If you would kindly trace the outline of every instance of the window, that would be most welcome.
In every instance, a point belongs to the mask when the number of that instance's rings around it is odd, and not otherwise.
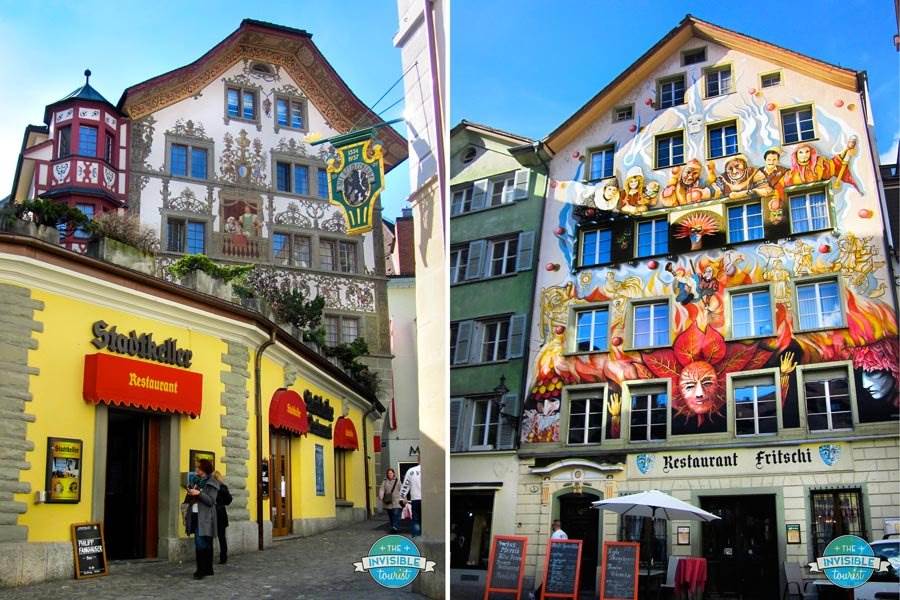
[[[89,220],[93,219],[95,212],[95,207],[91,204],[76,204],[76,208],[82,212]],[[75,238],[85,239],[91,236],[90,232],[82,228],[77,228],[74,233]]]
[[[354,342],[359,337],[359,320],[355,318],[343,317],[341,320],[341,341],[348,344]]]
[[[637,257],[645,257],[668,253],[668,222],[667,218],[661,218],[652,220],[644,221],[638,223]]]
[[[664,519],[655,519],[652,523],[652,536],[644,535],[645,530],[645,518],[647,522],[647,529],[651,528],[650,517],[639,517],[626,515],[621,518],[620,524],[620,541],[640,542],[640,548],[639,553],[641,564],[644,569],[649,562],[648,557],[652,557],[654,565],[666,565],[668,561],[668,522]]]
[[[176,144],[172,144],[170,150],[170,171],[173,176],[187,176],[187,146]]]
[[[784,143],[792,143],[800,141],[810,140],[815,138],[812,108],[808,106],[781,111],[784,140]]]
[[[613,114],[613,121],[616,122],[628,121],[633,119],[633,105],[626,106],[616,107]]]
[[[310,268],[311,262],[311,241],[309,237],[284,233],[274,232],[272,238],[272,243],[273,257],[276,262],[283,265],[290,265]]]
[[[237,118],[240,117],[240,91],[233,88],[227,88],[227,110],[228,116]]]
[[[637,348],[668,345],[669,341],[669,306],[667,302],[641,304],[633,306],[633,331],[632,346]]]
[[[509,329],[510,319],[506,319],[484,322],[483,327],[482,358],[482,362],[492,362],[506,360],[508,356]]]
[[[59,138],[58,157],[61,158],[68,157],[71,153],[71,126],[61,127],[60,130]]]
[[[174,252],[192,254],[205,254],[205,222],[170,218],[167,222],[167,251]]]
[[[613,173],[614,151],[613,147],[611,146],[589,151],[589,181],[595,181],[612,177]]]
[[[275,165],[276,185],[276,191],[291,193],[307,196],[310,195],[309,172],[309,167],[306,165],[278,161]]]
[[[459,333],[460,323],[451,323],[450,328],[450,350],[449,361],[451,365],[457,363],[456,355],[459,344]]]
[[[849,380],[847,368],[834,370],[803,372],[803,380],[806,403],[807,423],[810,431],[823,431],[848,430],[853,428]]]
[[[294,101],[284,98],[276,98],[276,121],[279,126],[300,129],[304,129],[304,110],[303,103],[298,101]]]
[[[489,449],[494,448],[497,444],[497,437],[499,426],[499,410],[494,401],[489,399],[472,401],[473,415],[470,442],[470,449]]]
[[[354,317],[327,315],[323,318],[325,331],[325,344],[331,348],[340,344],[350,344],[360,336],[359,331],[359,319]]]
[[[737,127],[736,122],[732,121],[727,123],[710,126],[707,131],[708,147],[708,154],[710,158],[717,158],[738,153],[738,144]]]
[[[492,180],[491,185],[491,194],[489,200],[489,206],[493,207],[512,202],[515,189],[515,177],[513,173],[508,176],[497,180]]]
[[[821,556],[829,542],[842,535],[855,535],[866,540],[865,522],[860,490],[856,489],[841,489],[839,490],[816,490],[811,492],[812,526],[812,532],[811,536],[813,556]]]
[[[207,167],[208,163],[207,158],[208,152],[206,148],[195,148],[184,144],[172,143],[169,149],[169,172],[173,176],[187,177],[190,173],[190,177],[198,179],[206,179],[208,175]]]
[[[111,134],[107,133],[105,139],[105,153],[104,155],[106,162],[112,164],[113,160],[113,154],[114,140]]]
[[[735,433],[739,436],[769,434],[777,432],[776,384],[774,376],[769,375],[762,377],[733,379],[733,394],[735,405]]]
[[[468,164],[472,162],[476,158],[477,154],[477,148],[473,146],[468,148],[467,148],[462,157],[461,160],[464,164]]]
[[[798,301],[799,330],[806,330],[831,327],[840,327],[843,322],[838,284],[836,280],[826,280],[817,282],[802,284],[796,286]]]
[[[705,75],[706,83],[706,97],[708,98],[727,94],[732,91],[732,75],[730,66],[723,67],[707,70]]]
[[[276,164],[276,191],[290,192],[291,189],[290,184],[290,166],[288,163],[278,162]]]
[[[453,192],[451,208],[451,214],[455,215],[471,211],[471,203],[473,188],[468,186],[468,188],[457,190]]]
[[[248,120],[256,120],[257,116],[256,107],[256,103],[257,95],[255,91],[232,87],[226,88],[226,104],[227,116],[231,118],[238,118]]]
[[[331,240],[320,240],[319,249],[319,265],[321,270],[333,271],[335,263],[334,257],[335,249],[335,242]]]
[[[773,334],[772,311],[769,291],[767,289],[730,294],[731,303],[732,333],[732,338],[743,338],[769,335]]]
[[[604,401],[603,397],[595,397],[572,399],[569,404],[570,409],[568,433],[568,444],[601,444]]]
[[[320,240],[319,248],[320,252],[319,259],[320,259],[319,266],[321,270],[337,271],[350,273],[354,273],[358,272],[358,263],[356,243],[348,241],[324,240]]]
[[[684,103],[685,89],[685,80],[683,74],[678,76],[658,81],[657,86],[657,108],[666,108],[676,106]]]
[[[657,441],[666,439],[668,393],[663,389],[649,389],[634,388],[631,394],[631,406],[630,437],[631,441]]]
[[[706,47],[702,47],[683,51],[682,54],[682,64],[685,65],[697,64],[706,61]]]
[[[335,500],[347,500],[347,475],[349,459],[352,451],[347,449],[335,448],[334,454],[335,472]]]
[[[760,239],[764,237],[764,232],[762,216],[762,209],[760,203],[754,203],[728,207],[728,242],[735,243],[751,240]]]
[[[808,193],[790,196],[790,205],[791,229],[792,233],[802,233],[826,229],[830,227],[830,218],[826,200],[826,194],[825,189]]]
[[[766,88],[781,85],[781,72],[774,72],[772,73],[761,74],[761,87]]]
[[[317,168],[317,192],[319,197],[325,199],[329,198],[327,169],[322,168]]]
[[[190,172],[192,178],[207,179],[207,150],[203,148],[191,148]]]
[[[602,229],[591,231],[583,231],[581,235],[581,243],[580,262],[579,266],[590,266],[611,263],[612,233],[610,229]]]
[[[79,134],[78,155],[85,156],[93,157],[97,156],[97,141],[98,131],[96,127],[81,125],[79,127]]]
[[[338,263],[339,271],[347,273],[354,273],[358,272],[357,263],[357,258],[356,243],[344,241],[338,241],[338,247],[339,259]]]
[[[516,237],[494,240],[489,241],[489,253],[490,259],[489,276],[498,276],[516,272],[516,265],[518,246],[518,237]]]
[[[683,132],[679,131],[675,133],[656,137],[656,169],[665,168],[684,163],[684,151]]]
[[[304,195],[309,195],[309,168],[305,165],[293,165],[293,189],[294,193]]]
[[[609,313],[607,308],[595,309],[576,312],[576,351],[583,352],[593,352],[606,351],[608,347],[609,319]]]
[[[340,342],[339,333],[340,335],[340,319],[335,316],[324,316],[325,338],[325,342],[327,346],[337,346]]]
[[[245,119],[251,120],[255,119],[255,112],[256,96],[254,92],[245,90],[242,94],[242,117]]]
[[[466,279],[466,272],[468,257],[468,245],[451,249],[450,260],[450,284],[460,283]]]

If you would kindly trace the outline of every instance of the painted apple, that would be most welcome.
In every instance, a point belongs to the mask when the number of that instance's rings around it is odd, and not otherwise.
[[[623,338],[618,336],[614,336],[610,341],[611,345],[617,347],[623,344]]]
[[[562,236],[565,232],[565,228],[561,227],[557,227],[555,230],[555,235],[560,236]]]
[[[554,328],[554,332],[558,335],[562,335],[566,331],[566,327],[562,325],[558,325]]]
[[[577,160],[578,159],[581,157],[581,152],[576,150],[572,154],[572,158]]]
[[[838,108],[842,107],[844,105],[844,101],[841,99],[836,99],[834,102],[834,106]]]
[[[594,217],[596,214],[596,209],[592,208],[588,208],[585,212],[587,217]]]
[[[653,99],[648,97],[645,101],[645,105],[650,106],[654,103],[654,101]]]
[[[637,130],[637,126],[634,124],[633,124],[629,126],[629,132],[634,132]]]
[[[659,265],[658,261],[654,260],[650,260],[647,264],[648,268],[652,269],[653,270],[657,269]]]
[[[545,266],[546,270],[549,271],[555,271],[559,270],[559,264],[550,262],[548,262]]]
[[[775,103],[771,102],[768,102],[765,107],[767,111],[771,111],[775,110],[776,106]]]
[[[852,103],[847,105],[847,110],[851,111],[851,112],[856,110],[857,106],[855,106],[857,105]]]
[[[873,211],[869,209],[863,208],[858,211],[858,214],[860,218],[867,219],[871,218],[873,215]]]
[[[831,246],[828,244],[824,243],[820,245],[818,249],[820,253],[825,254],[829,253],[831,250]]]
[[[757,91],[757,89],[755,88],[750,88],[747,92],[751,95],[756,95]]]

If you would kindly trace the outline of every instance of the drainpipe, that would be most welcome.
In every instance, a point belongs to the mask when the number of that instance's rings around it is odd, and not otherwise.
[[[365,488],[366,510],[367,520],[371,517],[370,485],[368,447],[367,424],[367,417],[378,409],[373,405],[363,416],[362,423],[363,431],[364,453],[364,466]]]
[[[270,338],[261,344],[255,355],[254,375],[255,389],[255,418],[257,469],[256,515],[258,527],[258,550],[264,550],[263,495],[262,480],[260,470],[260,466],[263,459],[262,426],[262,411],[261,388],[261,364],[262,356],[266,349],[276,343],[276,331],[273,327],[270,333]]]

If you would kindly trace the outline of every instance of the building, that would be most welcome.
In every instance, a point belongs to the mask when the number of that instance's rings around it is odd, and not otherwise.
[[[285,532],[306,535],[336,527],[343,521],[363,518],[374,503],[372,488],[374,434],[383,406],[353,379],[259,313],[167,281],[79,254],[37,239],[0,232],[0,301],[3,305],[4,335],[0,343],[0,406],[3,412],[0,461],[0,585],[17,585],[73,576],[72,524],[102,522],[108,560],[151,558],[191,560],[193,541],[186,536],[179,509],[197,457],[211,458],[233,494],[227,532],[231,554],[260,549]]]
[[[451,515],[450,524],[451,584],[456,592],[467,586],[483,588],[492,534],[516,534],[515,517],[518,465],[515,452],[521,404],[526,392],[528,323],[532,308],[536,267],[535,246],[539,243],[547,176],[521,166],[509,152],[509,148],[533,143],[531,139],[464,120],[452,129],[450,137],[451,206],[450,273],[451,306],[450,341]]]
[[[886,226],[866,73],[835,66],[689,16],[538,144],[512,150],[525,166],[548,161],[550,176],[541,244],[530,361],[530,388],[520,427],[517,532],[530,538],[526,577],[538,581],[552,518],[559,518],[570,538],[583,538],[582,581],[586,589],[596,586],[599,541],[642,539],[641,557],[665,566],[670,555],[706,556],[709,566],[708,593],[741,590],[744,598],[777,598],[781,563],[810,563],[836,535],[848,533],[879,540],[898,507],[898,349],[896,303],[887,267]],[[653,524],[587,508],[592,500],[656,488],[720,515],[712,524],[660,520]]]
[[[312,144],[361,127],[378,126],[377,140],[383,147],[387,171],[407,157],[405,141],[356,97],[303,30],[247,19],[231,34],[192,63],[125,89],[116,105],[107,100],[93,87],[87,70],[85,85],[44,109],[44,124],[27,126],[12,192],[14,203],[36,197],[51,198],[78,208],[89,216],[124,208],[160,234],[161,247],[156,273],[171,279],[165,267],[188,254],[205,254],[220,264],[255,264],[271,283],[284,284],[325,299],[324,322],[328,347],[364,338],[368,345],[367,365],[380,377],[379,402],[387,405],[392,387],[390,340],[381,209],[376,209],[371,233],[349,236],[344,213],[328,201],[326,162],[329,146]],[[85,252],[89,234],[78,229],[61,232],[61,244],[74,251]],[[276,535],[293,533],[292,518],[286,518]],[[373,505],[356,505],[351,513],[364,518]]]
[[[435,574],[418,577],[414,585],[417,590],[431,598],[445,598],[445,534],[447,527],[445,504],[447,483],[445,461],[448,448],[445,416],[447,412],[447,335],[448,307],[446,254],[446,154],[443,129],[446,123],[447,73],[446,51],[449,33],[448,1],[444,0],[397,0],[399,26],[393,42],[400,50],[403,75],[405,117],[409,152],[410,195],[408,200],[413,211],[415,240],[417,365],[420,439],[419,447],[422,470],[422,536],[416,541],[422,553],[438,564]]]

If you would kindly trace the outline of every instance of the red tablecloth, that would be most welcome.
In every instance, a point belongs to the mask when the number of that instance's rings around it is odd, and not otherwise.
[[[697,557],[681,557],[678,562],[675,575],[675,585],[677,590],[682,591],[686,591],[692,593],[697,590],[704,591],[707,578],[707,562],[705,558]]]

